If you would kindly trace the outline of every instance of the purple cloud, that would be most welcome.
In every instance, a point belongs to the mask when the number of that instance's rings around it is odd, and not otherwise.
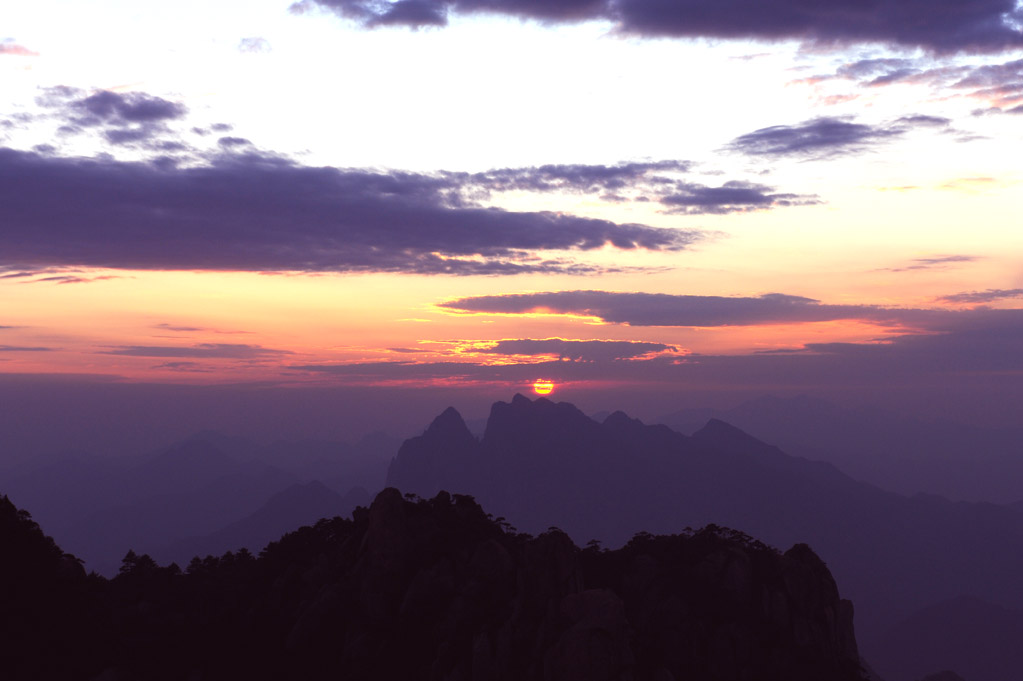
[[[726,148],[733,151],[753,156],[792,156],[819,159],[860,152],[872,146],[881,144],[902,136],[914,128],[947,128],[951,122],[948,118],[922,115],[908,115],[880,125],[858,123],[846,118],[822,117],[794,125],[781,125],[762,128],[734,139]]]
[[[103,90],[89,94],[82,90],[65,86],[58,86],[45,89],[35,102],[43,108],[54,110],[57,116],[65,121],[58,132],[64,135],[75,135],[89,129],[98,131],[107,142],[116,146],[140,144],[147,147],[159,148],[161,142],[158,138],[169,134],[168,122],[182,119],[188,111],[184,105],[142,92],[119,93]]]
[[[238,344],[202,343],[187,347],[181,346],[120,346],[101,352],[105,354],[138,357],[146,357],[224,359],[250,359],[291,354],[289,351],[266,348],[258,345]]]
[[[1018,288],[1014,289],[988,289],[984,291],[978,291],[964,292],[943,296],[937,299],[939,302],[978,304],[984,304],[1001,300],[1019,298],[1023,298],[1023,288]]]
[[[667,212],[682,214],[722,214],[760,210],[769,208],[819,204],[820,200],[815,195],[803,195],[788,193],[773,193],[772,188],[760,184],[738,181],[730,181],[719,187],[711,187],[688,183],[677,183],[671,188],[671,192],[660,196],[660,202],[668,208]]]
[[[1023,11],[1014,0],[883,0],[867,3],[852,0],[812,3],[799,0],[731,0],[713,3],[697,0],[303,0],[291,6],[298,13],[317,5],[370,28],[383,25],[444,26],[450,13],[493,13],[550,23],[595,20],[611,21],[619,32],[646,37],[775,40],[791,39],[822,43],[880,43],[921,48],[940,53],[963,51],[992,52],[1023,47],[1023,32],[1018,28],[1023,19]]]
[[[589,251],[609,244],[628,250],[679,251],[704,237],[698,230],[663,229],[546,212],[515,212],[473,205],[461,198],[462,187],[449,176],[305,167],[280,158],[252,153],[223,157],[206,166],[182,168],[154,164],[53,157],[0,148],[0,221],[8,227],[0,233],[0,265],[29,268],[81,266],[126,269],[194,269],[264,271],[373,271],[463,274],[513,274],[523,272],[593,273],[602,270],[562,259],[541,259],[536,254],[545,251]]]
[[[208,373],[213,371],[214,369],[206,365],[192,361],[176,361],[153,365],[150,369],[164,369],[182,372],[191,372]]]
[[[974,262],[980,259],[976,256],[962,255],[951,255],[947,256],[942,256],[912,259],[909,264],[901,267],[889,268],[885,268],[886,271],[901,272],[933,269],[938,268],[943,268],[948,265],[953,264]]]
[[[890,308],[868,305],[829,305],[810,298],[774,293],[753,297],[734,297],[633,293],[582,290],[572,291],[484,296],[464,298],[439,304],[441,308],[474,313],[517,314],[544,312],[597,317],[605,322],[635,326],[668,326],[691,327],[739,326],[766,324],[784,324],[852,319],[865,320],[880,324],[922,324],[934,317],[945,315],[948,311]]]
[[[660,343],[637,341],[581,340],[569,340],[557,338],[547,339],[520,339],[496,341],[492,346],[473,350],[480,353],[513,356],[556,356],[561,359],[575,361],[603,361],[629,359],[644,357],[659,353],[679,351],[677,347]]]
[[[980,114],[998,112],[1011,113],[1014,107],[1023,105],[1023,58],[997,64],[969,64],[934,66],[932,61],[924,59],[901,59],[863,59],[843,65],[832,74],[823,74],[812,77],[809,81],[818,82],[837,79],[854,81],[861,87],[875,88],[898,83],[924,85],[942,91],[946,96],[949,90],[959,91],[965,96],[983,101],[989,106],[976,112]]]
[[[817,196],[777,192],[771,187],[750,182],[730,181],[716,187],[696,183],[677,176],[692,169],[693,164],[686,161],[664,160],[665,161],[624,163],[613,165],[548,165],[528,168],[500,169],[470,175],[449,173],[447,177],[462,184],[464,196],[482,198],[494,192],[514,191],[545,192],[557,191],[600,194],[603,199],[616,202],[635,201],[655,201],[661,203],[667,213],[688,214],[722,214],[789,206],[820,203]]]
[[[53,351],[54,348],[34,346],[22,346],[0,345],[0,352],[46,352]],[[15,328],[13,327],[0,327],[1,328]]]

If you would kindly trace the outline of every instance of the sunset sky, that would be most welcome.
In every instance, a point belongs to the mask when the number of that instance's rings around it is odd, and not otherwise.
[[[158,3],[44,1],[6,5],[0,13],[0,366],[5,381],[70,380],[140,384],[463,388],[505,399],[542,376],[555,381],[555,396],[785,391],[901,395],[925,412],[928,401],[975,416],[1023,398],[1023,6],[1012,0],[880,0],[873,2],[586,0],[264,0]],[[995,415],[1009,422],[1016,406]]]

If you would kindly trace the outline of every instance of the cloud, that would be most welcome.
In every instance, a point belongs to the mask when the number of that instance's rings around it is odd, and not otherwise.
[[[62,285],[69,284],[89,283],[93,282],[110,280],[123,278],[117,275],[106,275],[87,277],[72,275],[59,275],[40,278],[32,281],[22,283],[32,283],[49,282]]]
[[[594,193],[599,192],[613,192],[632,187],[654,188],[674,182],[663,173],[682,173],[692,170],[692,162],[677,160],[663,160],[661,161],[620,163],[614,165],[554,164],[525,168],[503,168],[473,174],[465,177],[471,185],[489,191],[522,191],[535,192],[570,191]]]
[[[863,88],[878,88],[895,84],[927,86],[947,96],[949,92],[959,92],[963,96],[979,100],[987,106],[977,113],[1012,112],[1014,107],[1023,105],[1023,59],[991,64],[935,64],[932,60],[921,58],[877,58],[854,61],[840,66],[834,73],[817,75],[806,82],[818,83],[831,80],[843,80],[852,81]]]
[[[301,166],[285,159],[253,153],[218,157],[208,165],[182,168],[149,163],[55,157],[0,148],[0,221],[8,227],[0,233],[0,265],[30,268],[79,266],[122,269],[183,269],[324,272],[361,271],[466,274],[513,274],[523,272],[593,273],[604,270],[563,259],[538,257],[543,251],[584,252],[611,245],[623,250],[681,251],[704,236],[699,230],[666,229],[548,212],[515,212],[469,204],[459,194],[463,188],[449,176]]]
[[[914,128],[948,128],[951,122],[948,118],[923,115],[907,115],[891,121],[877,125],[858,123],[848,118],[822,117],[794,125],[781,125],[762,128],[737,138],[727,145],[728,150],[754,156],[790,156],[821,159],[859,152],[902,136]]]
[[[885,268],[885,271],[900,272],[945,268],[948,265],[953,264],[974,262],[980,259],[976,256],[964,255],[950,255],[948,256],[942,256],[912,259],[908,265],[892,268]]]
[[[963,51],[992,52],[1023,47],[1023,11],[1014,0],[879,0],[868,3],[851,0],[811,3],[800,0],[776,0],[770,3],[754,0],[709,3],[702,0],[442,0],[302,0],[291,7],[298,14],[318,5],[369,28],[398,24],[414,28],[446,25],[449,13],[491,13],[551,23],[596,20],[611,22],[617,32],[652,38],[712,38],[772,41],[790,39],[820,43],[879,43],[921,48],[940,53]]]
[[[683,214],[723,214],[737,212],[746,212],[768,208],[819,204],[820,200],[816,196],[787,193],[774,193],[771,187],[759,184],[739,181],[730,181],[718,187],[711,187],[688,183],[678,183],[672,187],[672,192],[661,196],[659,201],[669,208],[668,212]]]
[[[38,56],[40,54],[10,40],[0,41],[0,55],[27,56]]]
[[[693,164],[687,161],[663,160],[664,161],[623,163],[612,165],[548,165],[528,168],[498,169],[469,175],[450,173],[445,175],[462,186],[462,194],[468,198],[487,198],[494,192],[522,191],[527,192],[569,192],[599,194],[602,199],[614,202],[639,201],[660,202],[666,213],[685,214],[721,214],[766,209],[776,207],[817,204],[819,200],[817,196],[775,192],[771,186],[741,181],[730,181],[716,187],[696,183],[678,175],[692,170]]]
[[[30,346],[22,346],[0,345],[0,352],[46,352],[53,351],[53,348],[46,347]],[[1,328],[15,328],[13,327],[0,327]]]
[[[239,344],[201,343],[189,347],[177,346],[120,346],[101,352],[105,354],[136,357],[147,357],[221,359],[251,359],[292,354],[288,351],[265,348],[259,345]]]
[[[238,46],[238,51],[245,53],[267,53],[272,51],[272,47],[269,41],[261,37],[247,37],[241,39]]]
[[[856,319],[882,324],[920,323],[943,311],[913,310],[867,305],[829,305],[810,298],[774,293],[753,297],[734,297],[633,293],[583,290],[471,297],[440,303],[439,307],[463,312],[509,314],[547,313],[595,317],[607,323],[650,326],[708,327],[798,323]]]
[[[678,352],[678,347],[659,343],[635,341],[587,340],[569,340],[556,338],[546,339],[509,339],[496,341],[488,346],[472,348],[471,352],[512,356],[555,356],[562,360],[579,361],[603,361],[642,358],[666,352]]]
[[[1019,298],[1023,298],[1023,288],[1018,288],[1014,289],[988,289],[984,291],[978,291],[964,292],[943,296],[937,299],[939,302],[955,303],[984,304],[1001,300]]]
[[[174,362],[169,362],[153,365],[150,369],[164,369],[181,372],[189,372],[208,373],[214,371],[214,369],[206,365],[197,362],[189,361],[176,361]]]
[[[875,397],[881,393],[901,402],[908,394],[922,404],[934,406],[935,395],[948,396],[960,407],[967,405],[1006,412],[1006,405],[1018,404],[1021,395],[1019,377],[1023,372],[1023,310],[967,310],[944,318],[945,327],[920,334],[906,334],[871,343],[811,343],[782,352],[723,355],[662,355],[631,359],[596,358],[592,361],[450,362],[366,362],[289,366],[290,371],[333,376],[347,384],[441,385],[483,383],[495,383],[525,386],[540,376],[562,383],[595,381],[628,384],[655,390],[658,385],[675,393],[680,389],[696,391],[744,390],[759,393],[778,389],[833,390],[836,394]]]
[[[166,323],[159,323],[152,326],[155,328],[164,331],[179,333],[211,333],[227,335],[250,334],[253,333],[249,331],[231,330],[224,330],[207,327],[192,326],[184,325],[177,325]]]
[[[130,92],[124,93],[102,90],[89,94],[82,90],[65,86],[58,86],[44,89],[35,102],[41,107],[55,111],[57,116],[65,121],[60,130],[63,135],[75,135],[87,130],[97,130],[107,142],[113,145],[130,145],[153,142],[152,146],[158,148],[157,139],[171,132],[165,123],[183,118],[188,111],[184,105],[142,92]]]

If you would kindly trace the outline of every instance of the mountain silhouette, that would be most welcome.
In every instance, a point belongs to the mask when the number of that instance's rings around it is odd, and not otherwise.
[[[358,505],[368,505],[371,499],[368,493],[362,488],[354,488],[345,495],[338,494],[318,481],[296,484],[274,495],[250,515],[208,535],[180,540],[151,552],[154,558],[162,562],[178,562],[185,565],[193,556],[221,555],[227,551],[245,548],[256,553],[272,541],[279,539],[282,535],[301,526],[311,524],[322,518],[349,515]]]
[[[693,433],[713,417],[741,428],[759,438],[776,444],[789,454],[832,463],[854,478],[903,494],[932,493],[958,500],[1004,503],[1023,499],[1023,462],[1020,445],[1023,440],[1023,429],[959,424],[949,420],[923,419],[904,416],[877,408],[854,408],[842,407],[824,400],[803,396],[784,398],[767,396],[747,401],[731,409],[688,409],[660,416],[657,421],[684,433]]]
[[[9,592],[21,586],[10,579],[24,575],[31,587],[0,612],[0,624],[21,647],[0,649],[0,674],[5,680],[42,679],[280,679],[566,681],[632,681],[784,679],[788,681],[866,681],[859,662],[850,603],[842,600],[828,568],[807,545],[797,545],[782,553],[742,533],[715,526],[671,536],[638,535],[619,550],[578,549],[562,531],[549,530],[536,537],[510,532],[469,497],[442,492],[432,499],[413,501],[389,487],[349,518],[334,517],[286,534],[255,557],[246,551],[191,561],[187,572],[160,566],[147,555],[127,554],[116,579],[89,577],[11,503],[0,497],[0,547],[19,549],[5,554],[0,584]]]
[[[35,516],[64,547],[86,560],[89,568],[109,575],[114,574],[127,546],[160,555],[172,542],[213,534],[255,512],[273,496],[291,486],[316,480],[341,493],[360,486],[375,492],[383,486],[387,465],[401,441],[374,433],[352,444],[319,441],[275,442],[264,445],[213,431],[202,431],[160,450],[136,456],[117,458],[83,455],[56,457],[37,466],[21,465],[16,474],[3,480],[4,492],[19,504],[33,509]]]
[[[483,440],[472,446],[447,411],[444,426],[408,441],[391,465],[387,483],[428,496],[440,488],[469,493],[520,530],[537,533],[553,523],[580,542],[595,538],[617,547],[639,530],[665,534],[713,523],[739,527],[777,546],[808,542],[822,556],[857,607],[857,626],[868,660],[890,624],[929,604],[967,594],[1009,606],[1023,602],[1023,514],[992,504],[953,502],[931,495],[904,497],[852,479],[829,464],[792,457],[719,420],[712,420],[689,438],[662,425],[648,426],[617,411],[598,424],[570,404],[519,397],[493,405]],[[414,453],[430,450],[430,478],[417,481]],[[448,459],[441,433],[460,433]]]
[[[954,670],[970,681],[1002,681],[1018,678],[1023,667],[1023,609],[1010,609],[971,597],[959,597],[928,606],[899,621],[887,630],[882,643],[871,661],[888,681],[911,681],[934,669]]]

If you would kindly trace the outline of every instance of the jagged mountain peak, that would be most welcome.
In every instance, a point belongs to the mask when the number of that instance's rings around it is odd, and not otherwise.
[[[472,436],[461,414],[453,407],[449,407],[433,420],[423,435],[429,438],[446,438],[455,437],[461,439],[467,437],[472,439]]]
[[[515,433],[539,429],[548,431],[580,427],[593,427],[598,425],[574,405],[567,402],[555,402],[542,397],[532,400],[518,393],[512,399],[510,403],[501,401],[496,402],[492,405],[484,436],[484,441],[496,439],[514,438]]]
[[[612,413],[605,418],[602,423],[606,427],[617,429],[632,429],[645,427],[645,425],[641,420],[631,417],[621,410]]]

